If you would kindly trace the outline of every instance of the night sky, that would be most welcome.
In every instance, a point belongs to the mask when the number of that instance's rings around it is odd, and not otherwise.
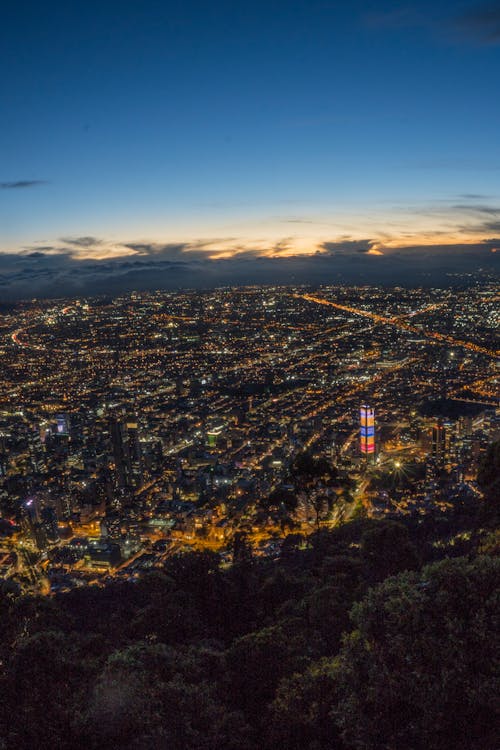
[[[0,28],[0,300],[18,296],[241,282],[344,280],[398,282],[419,272],[432,281],[466,270],[498,268],[500,249],[500,4],[428,1],[411,4],[290,0],[242,2],[68,2],[61,3],[17,2],[3,7]]]

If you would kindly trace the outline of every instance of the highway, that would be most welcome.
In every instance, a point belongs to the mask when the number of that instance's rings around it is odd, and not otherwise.
[[[366,310],[329,301],[325,299],[306,294],[302,295],[294,293],[294,297],[300,299],[316,304],[327,306],[353,314],[358,315],[372,319],[376,323],[393,326],[402,330],[420,335],[426,337],[430,343],[439,345],[444,344],[464,348],[471,351],[491,357],[496,359],[500,354],[500,350],[491,350],[468,341],[464,341],[439,332],[427,331],[424,327],[412,325],[404,321],[401,316],[386,317]]]

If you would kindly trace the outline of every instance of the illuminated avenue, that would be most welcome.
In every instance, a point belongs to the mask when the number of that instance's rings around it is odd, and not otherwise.
[[[392,325],[396,326],[408,331],[421,334],[438,343],[444,343],[449,345],[461,347],[496,358],[500,356],[500,350],[490,350],[468,341],[459,340],[452,337],[436,331],[427,331],[421,327],[411,326],[406,323],[402,320],[402,316],[395,316],[390,318],[361,309],[339,304],[310,295],[301,295],[303,299],[315,303],[329,306],[359,315],[371,318],[378,323]],[[408,314],[408,317],[413,317],[422,313],[437,309],[440,305],[431,305],[418,312],[418,310]]]
[[[459,499],[482,496],[475,480],[483,452],[499,433],[499,378],[495,350],[499,319],[493,284],[483,281],[458,290],[325,286],[313,291],[302,287],[223,288],[205,292],[161,292],[124,294],[118,297],[20,303],[4,311],[0,325],[0,517],[2,574],[18,582],[23,589],[48,594],[89,583],[104,584],[113,577],[134,580],[140,572],[161,565],[166,557],[184,548],[214,549],[228,562],[235,532],[244,532],[259,555],[278,557],[284,536],[293,532],[306,536],[322,526],[330,527],[358,515],[424,515],[429,510],[444,512]],[[296,476],[295,460],[304,451],[334,467],[333,476],[309,486]],[[374,409],[374,450],[363,456],[359,437],[361,405]]]

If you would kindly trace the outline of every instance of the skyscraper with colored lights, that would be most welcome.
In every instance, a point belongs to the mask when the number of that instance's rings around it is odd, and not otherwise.
[[[360,408],[360,448],[362,455],[368,457],[375,454],[375,424],[374,409],[367,405],[362,405]]]

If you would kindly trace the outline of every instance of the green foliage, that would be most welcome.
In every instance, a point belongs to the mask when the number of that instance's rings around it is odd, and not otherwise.
[[[81,681],[88,677],[89,661],[85,660],[79,643],[73,643],[64,633],[45,631],[20,639],[19,644],[6,666],[0,685],[2,692],[1,716],[4,734],[8,748],[57,747],[70,750],[74,745],[71,723],[74,695]]]
[[[260,501],[260,504],[266,509],[283,507],[287,512],[293,512],[296,510],[298,502],[297,497],[295,492],[289,489],[280,486],[273,490],[268,496],[264,496]]]
[[[111,655],[98,677],[90,695],[84,701],[85,708],[78,720],[80,735],[88,748],[114,747],[129,748],[167,747],[172,750],[191,748],[198,750],[215,750],[221,746],[233,750],[243,750],[250,747],[246,739],[249,731],[240,714],[226,711],[218,700],[212,685],[206,679],[212,665],[220,661],[220,654],[212,654],[206,659],[207,654],[180,653],[162,644],[149,644],[141,643]]]
[[[408,530],[401,523],[385,520],[367,529],[364,533],[361,542],[361,551],[362,557],[370,571],[372,582],[378,582],[393,574],[401,571],[415,569],[418,565],[418,560],[416,550],[409,538]]]
[[[337,476],[337,471],[325,458],[314,458],[308,451],[304,451],[296,456],[291,468],[291,476],[306,483],[314,482],[321,479],[325,481],[333,479]]]
[[[489,526],[479,540],[488,557],[475,557],[476,543],[467,548],[469,559],[441,559],[451,549],[447,535],[455,522],[451,516],[438,523],[426,517],[423,522],[359,519],[330,530],[321,529],[306,539],[296,534],[285,540],[279,561],[255,558],[244,532],[234,540],[234,565],[222,568],[218,555],[208,552],[183,554],[170,558],[162,571],[151,573],[134,583],[114,583],[102,589],[90,587],[49,599],[24,596],[8,585],[0,586],[0,747],[4,750],[147,750],[401,750],[493,750],[495,705],[499,677],[498,648],[499,612],[497,530]],[[462,514],[460,524],[476,523],[474,514]]]
[[[324,659],[314,663],[304,672],[285,679],[281,682],[271,708],[271,719],[269,731],[269,746],[282,747],[288,750],[328,750],[342,747],[338,730],[332,718],[332,711],[338,699],[338,689],[337,666],[334,660]]]
[[[352,616],[356,629],[346,640],[339,658],[338,681],[340,700],[333,711],[349,748],[428,748],[432,750],[447,750],[451,748],[479,748],[493,750],[500,716],[498,712],[499,592],[500,559],[480,558],[471,563],[463,559],[446,560],[425,568],[421,573],[406,573],[386,581],[354,607]]]
[[[228,695],[231,702],[235,700],[235,706],[241,707],[247,716],[255,720],[272,700],[279,680],[284,676],[300,670],[306,664],[307,644],[303,637],[285,632],[284,627],[274,626],[247,635],[235,641],[227,652],[228,684]]]

